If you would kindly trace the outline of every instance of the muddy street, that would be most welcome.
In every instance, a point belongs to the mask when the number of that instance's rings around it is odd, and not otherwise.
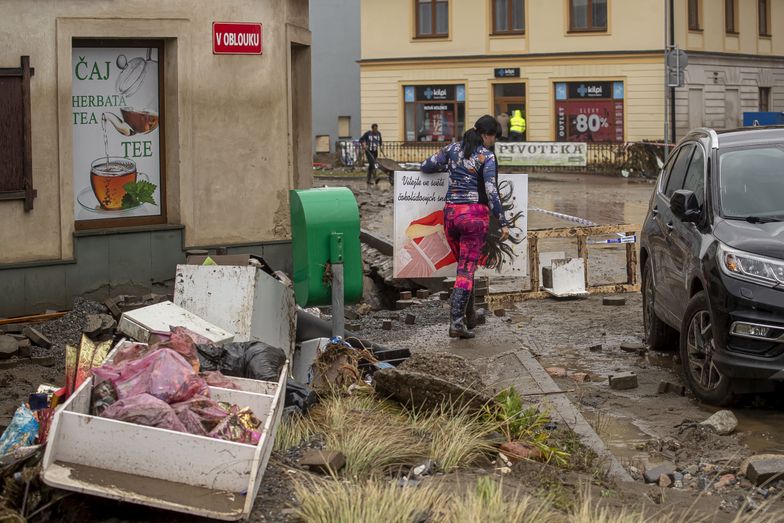
[[[669,455],[650,451],[655,442],[677,435],[676,427],[686,421],[702,421],[718,409],[698,403],[686,389],[685,397],[673,392],[658,394],[659,383],[671,383],[677,387],[685,384],[680,375],[680,362],[677,352],[661,353],[633,349],[643,339],[642,302],[640,294],[628,294],[623,307],[602,306],[601,297],[572,301],[540,300],[517,303],[510,315],[510,322],[544,367],[566,369],[567,377],[555,377],[556,381],[579,407],[614,454],[626,464],[640,467],[667,459]],[[639,224],[643,222],[653,188],[653,181],[585,175],[537,174],[529,178],[529,208],[536,207],[585,219],[600,224]],[[784,408],[770,397],[751,399],[733,410],[739,421],[736,437],[713,453],[725,458],[763,452],[784,452]],[[367,187],[363,179],[339,179],[319,178],[315,185],[348,185],[356,194],[360,205],[363,227],[388,237],[392,237],[393,207],[390,192]],[[590,245],[589,284],[616,282],[625,280],[625,254],[622,247]],[[623,391],[610,390],[607,376],[626,371],[637,373],[639,388]],[[529,212],[528,230],[570,226],[569,222],[538,212]],[[550,240],[540,243],[540,252],[557,251],[576,254],[574,241]],[[568,377],[572,373],[588,373],[589,379],[581,384]],[[703,447],[692,449],[692,453],[711,454]],[[621,344],[632,345],[624,351]],[[503,282],[504,291],[510,282]]]

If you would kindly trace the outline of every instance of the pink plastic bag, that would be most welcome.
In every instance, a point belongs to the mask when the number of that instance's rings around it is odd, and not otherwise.
[[[180,420],[172,407],[166,403],[151,395],[145,393],[118,401],[108,407],[102,412],[102,417],[131,423],[183,432],[187,432],[186,428]]]
[[[189,433],[201,435],[206,435],[211,431],[224,419],[228,416],[228,412],[222,408],[217,402],[209,398],[201,396],[196,396],[187,401],[171,405],[178,417]]]
[[[209,396],[209,391],[206,382],[196,373],[191,365],[178,353],[168,348],[163,348],[155,351],[138,360],[122,362],[118,365],[105,365],[94,370],[95,374],[100,378],[110,380],[115,386],[120,400],[145,393],[150,394],[167,403],[174,403],[187,400],[196,395]]]
[[[149,353],[153,348],[145,344],[134,343],[125,346],[117,351],[113,358],[112,364],[117,365],[125,361],[131,361],[140,359]]]
[[[239,387],[234,382],[219,371],[207,371],[205,372],[199,373],[209,386],[235,390],[239,390]]]

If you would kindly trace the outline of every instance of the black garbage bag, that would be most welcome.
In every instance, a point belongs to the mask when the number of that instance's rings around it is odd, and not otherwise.
[[[199,361],[202,371],[219,371],[228,376],[275,382],[279,379],[280,373],[286,361],[286,356],[283,350],[258,341],[228,343],[221,345],[197,345]]]
[[[311,407],[317,403],[317,395],[313,390],[306,386],[300,384],[292,379],[288,379],[286,387],[285,407],[288,411],[290,408],[299,410],[302,414],[306,413]]]

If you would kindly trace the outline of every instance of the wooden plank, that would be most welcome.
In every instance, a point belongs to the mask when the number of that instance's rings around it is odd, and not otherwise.
[[[587,287],[589,283],[588,272],[588,253],[587,236],[583,234],[579,234],[577,237],[578,253],[578,257],[583,259],[584,263],[584,278],[585,286]]]
[[[530,273],[531,291],[538,291],[540,286],[539,277],[539,264],[540,266],[538,243],[538,237],[529,237],[529,257]]]
[[[68,312],[57,312],[55,313],[43,314],[17,317],[5,319],[0,319],[0,325],[12,324],[19,323],[35,323],[47,321],[59,318],[65,315]]]
[[[588,227],[574,227],[534,230],[528,232],[529,240],[534,237],[540,239],[573,238],[582,235],[587,237],[597,235],[621,233],[625,233],[630,230],[639,231],[639,225],[622,224],[620,225],[607,225]]]
[[[626,255],[627,263],[626,267],[627,271],[627,284],[632,285],[637,284],[637,269],[638,257],[636,244],[626,244]],[[627,232],[627,235],[632,235],[636,233],[627,231]]]

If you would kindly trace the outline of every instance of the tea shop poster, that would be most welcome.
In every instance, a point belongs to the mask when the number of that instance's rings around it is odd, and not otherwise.
[[[158,48],[73,48],[72,65],[72,99],[74,207],[76,221],[161,215],[160,160],[160,131],[158,127],[159,95]]]
[[[395,172],[393,278],[430,278],[455,276],[456,270],[456,260],[445,237],[443,213],[448,183],[448,173],[426,174],[418,171],[404,172]],[[483,261],[496,260],[500,266],[500,271],[493,269],[482,269],[479,273],[523,277],[528,275],[527,231],[528,179],[527,174],[500,174],[498,185],[506,215],[511,224],[509,239],[501,243],[497,229],[489,231]]]

